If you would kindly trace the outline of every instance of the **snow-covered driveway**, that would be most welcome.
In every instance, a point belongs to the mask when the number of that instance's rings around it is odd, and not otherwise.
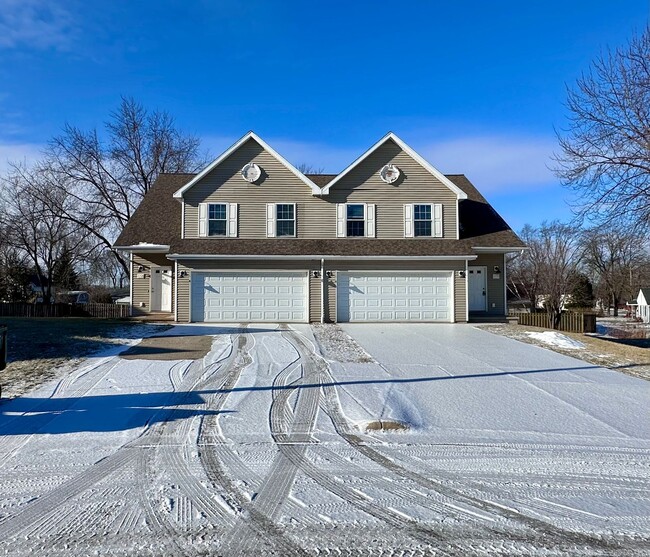
[[[650,542],[650,384],[576,360],[462,325],[347,325],[343,327],[369,354],[370,359],[335,327],[317,330],[318,343],[310,327],[251,326],[230,328],[177,326],[166,333],[172,340],[182,334],[214,335],[211,352],[202,360],[161,361],[97,358],[62,381],[0,406],[0,552],[9,555],[282,555],[340,554],[431,555],[645,555]],[[392,421],[409,429],[367,433],[366,424]]]

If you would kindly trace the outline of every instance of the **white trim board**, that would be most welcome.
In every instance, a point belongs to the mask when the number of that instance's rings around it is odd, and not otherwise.
[[[357,166],[380,147],[389,140],[393,141],[405,152],[434,176],[443,184],[456,194],[457,199],[467,199],[467,194],[442,173],[434,167],[420,155],[398,137],[392,131],[387,134],[340,173],[330,182],[322,188],[322,195],[327,195],[332,187]]]
[[[321,188],[308,178],[251,130],[220,155],[187,183],[173,194],[173,198],[182,199],[185,192],[196,184],[247,141],[251,138],[258,143],[261,147],[275,158],[293,174],[312,189],[312,195],[321,195]]]
[[[424,256],[350,256],[322,255],[315,254],[313,255],[229,255],[223,254],[219,255],[201,254],[169,254],[166,259],[173,260],[202,260],[219,259],[260,260],[260,258],[277,260],[282,259],[305,260],[325,259],[326,260],[420,260],[443,261],[472,261],[477,259],[477,255]]]

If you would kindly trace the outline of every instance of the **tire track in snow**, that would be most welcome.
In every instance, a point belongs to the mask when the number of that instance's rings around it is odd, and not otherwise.
[[[84,367],[71,377],[62,379],[49,397],[43,399],[28,410],[24,411],[19,415],[9,419],[0,427],[0,469],[5,466],[10,459],[43,428],[54,420],[62,413],[70,409],[75,403],[77,398],[83,397],[112,371],[119,364],[112,358]],[[32,432],[27,434],[15,435],[3,433],[11,429],[13,423],[24,418],[28,414],[36,414],[32,418]],[[67,404],[57,407],[57,412],[39,412],[50,404],[52,400],[66,400]],[[11,411],[11,401],[9,401],[3,411]],[[75,389],[68,393],[67,389],[78,381]],[[63,395],[67,395],[64,399]]]
[[[299,334],[294,332],[294,337],[297,342],[321,361],[329,383],[323,386],[326,412],[330,417],[337,432],[347,443],[369,459],[401,477],[409,479],[422,486],[458,502],[513,521],[531,529],[538,536],[550,542],[549,548],[555,548],[572,543],[579,547],[589,546],[599,550],[626,550],[615,542],[609,542],[601,538],[559,528],[546,521],[529,516],[508,507],[463,493],[459,490],[405,468],[366,444],[362,438],[351,430],[341,408],[335,386],[335,382],[326,360],[318,353],[316,348]]]
[[[303,554],[302,549],[285,537],[281,529],[272,521],[254,507],[226,473],[219,458],[219,444],[215,443],[215,436],[214,431],[218,431],[217,424],[218,414],[212,414],[204,417],[199,436],[200,458],[206,473],[211,481],[235,512],[246,517],[248,525],[253,529],[260,541],[264,544],[263,551],[273,551],[286,555],[298,555]],[[210,410],[220,411],[224,406],[230,391],[234,388],[244,368],[248,366],[253,360],[249,353],[249,340],[248,335],[243,335],[239,337],[237,353],[234,361],[219,392],[212,396],[208,406]],[[227,555],[232,553],[223,553],[225,549],[223,543],[220,552]]]
[[[272,401],[269,413],[269,419],[272,437],[276,443],[297,443],[304,457],[308,442],[313,442],[312,435],[316,420],[320,400],[320,389],[294,389],[286,388],[290,377],[299,366],[302,372],[300,381],[317,381],[318,377],[311,374],[316,370],[304,360],[302,354],[297,351],[298,359],[288,365],[273,378]],[[298,469],[280,450],[273,461],[269,472],[259,488],[253,504],[256,511],[264,515],[268,520],[276,521],[284,505],[288,502]],[[260,542],[258,532],[244,523],[243,532],[235,526],[224,543],[223,548],[228,554],[251,554]],[[297,391],[297,398],[294,412],[290,408],[289,399]],[[280,330],[286,330],[286,326],[281,325]]]
[[[368,497],[349,487],[339,478],[329,475],[306,458],[304,449],[299,445],[293,444],[290,436],[276,440],[280,449],[291,462],[299,469],[322,487],[371,516],[379,520],[388,526],[397,529],[402,536],[405,534],[428,545],[433,544],[438,546],[439,554],[444,555],[443,551],[439,549],[440,542],[444,539],[442,532],[431,527],[426,526],[394,509],[380,507]],[[313,371],[306,373],[305,377],[309,378],[309,386],[300,390],[321,392],[321,388],[313,385],[320,383],[327,377],[328,368],[324,359],[316,353],[315,348],[301,335],[293,330],[283,331],[283,335],[301,355],[307,366],[311,366]],[[297,389],[305,380],[300,380],[293,384]],[[304,435],[298,442],[305,441]]]

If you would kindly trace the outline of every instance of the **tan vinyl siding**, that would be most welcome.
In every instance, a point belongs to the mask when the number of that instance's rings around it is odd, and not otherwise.
[[[504,282],[504,254],[482,254],[474,261],[470,262],[470,265],[483,266],[487,266],[487,313],[497,315],[505,315]],[[499,266],[500,273],[494,274],[494,266]],[[496,274],[499,278],[494,278]]]
[[[413,203],[441,203],[443,207],[443,238],[457,239],[457,198],[455,194],[406,153],[394,142],[390,139],[332,187],[326,199],[331,203],[376,203],[376,239],[404,238],[404,204]],[[397,166],[401,172],[400,178],[393,184],[386,184],[379,178],[379,172],[384,165],[389,163]],[[405,241],[418,241],[418,238],[410,238]],[[331,220],[336,219],[333,210]],[[331,225],[332,233],[335,225]]]
[[[152,267],[171,267],[172,271],[172,313],[174,309],[173,283],[174,279],[173,275],[174,265],[171,261],[166,258],[165,254],[136,254],[134,253],[132,257],[132,275],[133,299],[132,301],[133,315],[139,315],[150,312],[150,280]],[[141,265],[145,269],[141,272],[137,271]],[[141,278],[137,278],[138,274],[145,275]]]
[[[185,193],[185,238],[198,238],[198,204],[204,202],[239,202],[238,227],[238,238],[266,238],[266,203],[296,203],[296,234],[298,238],[314,238],[323,237],[323,227],[309,219],[314,210],[306,208],[312,205],[319,206],[326,210],[329,204],[313,196],[310,187],[297,177],[258,144],[252,138]],[[258,183],[249,183],[243,180],[240,174],[242,167],[249,162],[257,163],[262,170],[262,177]],[[317,231],[309,237],[310,227]],[[226,241],[222,238],[214,241]],[[332,228],[336,224],[332,220]]]
[[[320,276],[316,277],[310,276],[314,273],[310,273],[309,284],[309,322],[320,322],[321,314],[321,290],[322,284]]]
[[[296,203],[296,237],[305,239],[336,238],[336,203],[374,203],[376,207],[376,239],[404,238],[404,203],[441,203],[443,207],[443,238],[456,239],[457,198],[455,194],[408,155],[393,141],[386,142],[332,188],[329,195],[323,197],[313,196],[310,187],[299,179],[271,155],[251,139],[185,193],[184,238],[198,238],[198,207],[201,202],[239,202],[238,223],[238,238],[266,238],[266,203]],[[264,172],[260,183],[250,184],[240,177],[240,169],[250,161],[258,164]],[[379,177],[379,172],[386,163],[396,164],[403,173],[395,184],[385,184]],[[222,237],[214,241],[234,241]],[[404,241],[418,241],[418,238],[410,238]]]

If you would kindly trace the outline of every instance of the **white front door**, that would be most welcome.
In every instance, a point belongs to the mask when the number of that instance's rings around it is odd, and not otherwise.
[[[468,266],[468,285],[469,307],[469,311],[487,311],[487,266]]]
[[[151,311],[171,312],[172,286],[171,267],[151,267]]]
[[[192,322],[306,322],[308,318],[308,285],[307,272],[256,272],[192,272],[191,306]]]
[[[399,272],[339,272],[337,280],[337,322],[379,321],[396,321],[453,322],[452,281],[452,272]]]

